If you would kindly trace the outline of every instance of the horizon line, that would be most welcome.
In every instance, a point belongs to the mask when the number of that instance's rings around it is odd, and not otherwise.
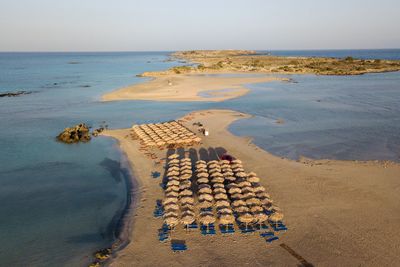
[[[93,50],[61,50],[57,51],[47,50],[29,50],[25,51],[21,50],[12,51],[10,50],[6,50],[0,51],[0,53],[118,53],[141,52],[171,52],[186,51],[190,51],[194,50],[195,51],[226,50],[247,50],[252,51],[250,50],[257,51],[338,51],[361,50],[400,50],[400,46],[399,48],[329,48],[307,49],[193,49],[171,50],[97,50],[99,51]]]

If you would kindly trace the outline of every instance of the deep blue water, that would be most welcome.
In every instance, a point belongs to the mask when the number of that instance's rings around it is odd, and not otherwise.
[[[0,92],[19,90],[33,91],[32,94],[11,98],[0,98],[0,202],[0,237],[3,242],[0,248],[0,266],[86,266],[93,251],[109,245],[115,238],[115,229],[127,201],[127,167],[113,140],[101,137],[84,144],[67,145],[56,142],[55,137],[61,129],[82,121],[96,127],[105,121],[111,128],[129,127],[134,123],[152,122],[173,119],[193,110],[212,108],[223,108],[239,110],[254,115],[252,119],[238,121],[230,127],[235,134],[253,136],[256,144],[278,155],[294,158],[303,155],[318,158],[365,159],[387,159],[398,160],[400,151],[399,131],[400,73],[374,74],[348,77],[300,76],[289,76],[299,83],[283,83],[279,82],[250,85],[252,91],[244,97],[220,103],[204,102],[183,103],[142,101],[98,102],[103,93],[120,87],[146,80],[135,76],[144,71],[161,70],[181,63],[164,61],[169,57],[167,52],[132,53],[0,53]],[[382,52],[381,57],[399,58],[399,52]],[[277,118],[283,119],[285,123],[275,124]],[[344,52],[338,52],[337,56],[342,56]]]

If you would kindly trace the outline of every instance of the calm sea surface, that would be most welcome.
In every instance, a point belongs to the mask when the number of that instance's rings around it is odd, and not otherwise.
[[[86,266],[93,251],[110,245],[115,238],[115,232],[127,202],[127,182],[130,174],[124,159],[118,150],[115,141],[105,137],[96,138],[86,144],[66,145],[55,141],[55,136],[65,127],[81,122],[85,122],[95,127],[105,122],[112,128],[128,127],[132,124],[173,119],[196,109],[219,108],[233,109],[253,114],[253,118],[236,122],[229,128],[236,134],[254,137],[257,145],[277,155],[293,158],[303,155],[316,158],[359,159],[381,159],[400,160],[400,73],[373,74],[354,77],[290,76],[296,83],[283,83],[279,82],[250,85],[252,91],[244,97],[220,103],[205,102],[179,103],[170,102],[130,101],[104,103],[98,102],[101,95],[116,88],[144,81],[134,76],[144,71],[162,70],[182,63],[166,61],[168,53],[160,52],[132,53],[0,53],[0,91],[31,90],[32,94],[10,98],[0,98],[0,209],[0,238],[2,242],[0,249],[0,266]],[[400,50],[351,50],[343,51],[273,51],[272,54],[311,56],[350,56],[368,58],[400,58]],[[282,119],[284,124],[277,124],[276,119]]]

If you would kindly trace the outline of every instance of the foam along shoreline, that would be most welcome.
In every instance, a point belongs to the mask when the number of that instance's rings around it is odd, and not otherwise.
[[[155,77],[151,80],[146,82],[122,88],[106,94],[102,96],[102,101],[131,100],[173,101],[209,101],[218,102],[242,96],[250,91],[245,85],[248,84],[268,82],[285,79],[273,77],[269,75],[248,75],[224,77],[223,74],[217,76],[213,75],[193,75],[170,75]],[[213,97],[203,97],[201,92],[206,92]]]
[[[118,139],[120,147],[127,157],[138,180],[140,195],[134,215],[134,227],[130,228],[129,238],[131,242],[110,262],[110,266],[238,266],[250,264],[256,266],[294,266],[301,263],[298,256],[315,265],[361,265],[366,266],[393,265],[399,261],[398,250],[400,239],[398,224],[400,220],[400,209],[397,204],[400,200],[400,165],[395,163],[370,161],[366,162],[326,160],[307,160],[293,161],[274,156],[252,144],[249,139],[235,136],[228,132],[227,128],[233,121],[248,117],[248,115],[229,110],[210,110],[194,112],[182,118],[183,125],[195,131],[193,123],[198,121],[204,124],[210,132],[210,136],[203,138],[203,143],[188,150],[190,156],[208,160],[213,159],[218,151],[225,151],[242,160],[245,168],[256,172],[261,179],[261,184],[266,187],[277,205],[283,210],[288,231],[279,235],[279,241],[268,244],[257,234],[246,235],[237,233],[225,237],[219,233],[212,237],[204,237],[198,231],[186,232],[180,224],[173,233],[173,239],[185,240],[189,250],[177,254],[172,252],[169,243],[160,243],[156,235],[163,221],[153,217],[153,210],[157,199],[162,199],[163,191],[159,184],[162,180],[151,178],[151,171],[157,171],[164,175],[163,163],[158,165],[156,161],[166,157],[167,151],[153,150],[159,159],[153,160],[139,150],[140,146],[139,142],[130,138],[130,129],[108,130],[102,134]],[[178,153],[184,153],[181,148]]]

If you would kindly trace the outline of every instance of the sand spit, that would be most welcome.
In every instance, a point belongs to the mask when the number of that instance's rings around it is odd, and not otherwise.
[[[169,75],[155,78],[149,81],[117,90],[102,96],[102,101],[127,100],[141,100],[164,101],[209,101],[218,102],[238,97],[245,94],[250,90],[245,87],[246,84],[269,82],[269,81],[283,80],[266,75],[254,75],[226,77],[227,76],[203,75]],[[205,97],[198,94],[206,91],[211,97]]]
[[[163,175],[167,150],[151,150],[158,158],[153,160],[149,152],[141,151],[139,141],[131,139],[130,129],[108,130],[103,134],[117,139],[121,148],[129,160],[139,184],[140,197],[134,217],[134,226],[130,235],[131,242],[117,254],[109,265],[116,266],[291,266],[312,264],[316,266],[394,266],[399,262],[400,232],[398,227],[400,220],[400,164],[370,161],[366,162],[304,159],[297,161],[279,158],[255,146],[249,139],[235,136],[228,132],[227,128],[233,121],[248,117],[248,115],[228,110],[209,110],[194,112],[181,119],[182,124],[196,132],[195,122],[201,122],[210,132],[210,136],[203,137],[203,143],[186,150],[190,157],[208,160],[214,159],[219,154],[226,152],[242,160],[245,169],[255,171],[261,179],[261,183],[284,213],[288,232],[278,233],[279,239],[269,244],[257,234],[242,234],[238,232],[232,235],[222,236],[219,232],[214,236],[202,236],[198,230],[186,233],[181,224],[173,233],[172,239],[186,240],[188,250],[181,253],[172,253],[169,242],[163,244],[158,240],[157,231],[162,226],[162,219],[153,218],[154,207],[157,199],[162,199],[163,191],[160,186],[161,178],[153,178],[150,173],[157,171]],[[177,150],[180,155],[184,154],[183,149]]]

